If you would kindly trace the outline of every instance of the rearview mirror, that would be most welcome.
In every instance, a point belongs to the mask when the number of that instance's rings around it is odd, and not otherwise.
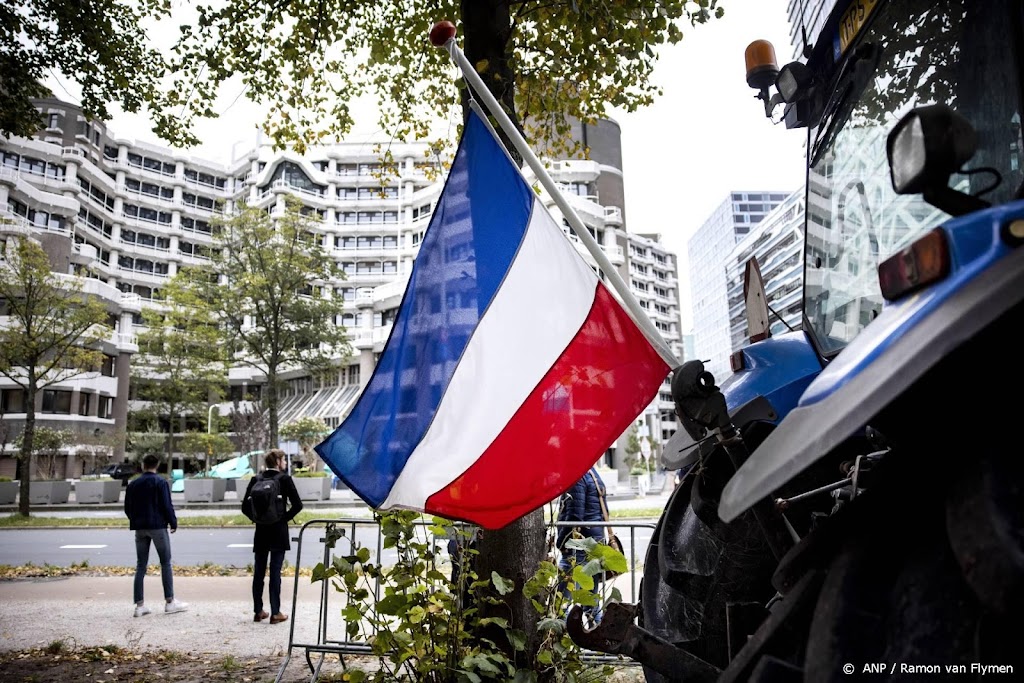
[[[892,185],[895,192],[902,195],[922,193],[926,201],[952,215],[959,215],[990,206],[987,202],[949,187],[949,178],[971,159],[977,149],[977,134],[967,119],[944,103],[916,108],[901,119],[887,137],[887,151]]]

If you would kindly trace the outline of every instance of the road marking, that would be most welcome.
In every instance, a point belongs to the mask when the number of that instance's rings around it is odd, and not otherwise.
[[[252,548],[254,544],[250,543],[247,544],[243,543],[234,543],[226,545],[229,548]]]
[[[109,546],[105,545],[66,545],[60,546],[60,549],[101,549]]]

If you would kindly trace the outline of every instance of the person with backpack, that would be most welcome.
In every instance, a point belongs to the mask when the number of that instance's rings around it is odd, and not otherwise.
[[[286,471],[286,455],[281,449],[272,449],[264,456],[266,470],[250,480],[242,502],[242,511],[255,525],[253,548],[254,556],[254,572],[252,588],[254,604],[254,621],[259,622],[269,617],[269,623],[274,624],[286,621],[289,617],[280,610],[281,572],[286,552],[290,549],[288,523],[303,509],[303,504],[292,479]],[[268,567],[269,556],[269,589],[270,615],[263,608],[264,582]]]

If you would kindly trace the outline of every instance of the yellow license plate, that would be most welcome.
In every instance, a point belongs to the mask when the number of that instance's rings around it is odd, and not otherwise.
[[[843,54],[856,37],[877,4],[879,0],[854,0],[844,14],[841,20],[839,28],[840,54]]]

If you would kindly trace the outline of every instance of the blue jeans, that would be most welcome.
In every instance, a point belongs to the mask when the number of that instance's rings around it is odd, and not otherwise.
[[[146,575],[151,541],[156,548],[160,562],[163,591],[165,600],[170,601],[174,597],[169,534],[167,528],[161,529],[140,529],[135,531],[137,562],[134,584],[134,600],[136,604],[144,602],[144,579]]]
[[[263,597],[264,581],[268,565],[268,554],[270,575],[269,582],[269,599],[272,616],[280,613],[281,573],[286,551],[281,551],[256,552],[255,557],[252,589],[254,604],[254,613],[259,614],[263,609]]]
[[[571,579],[573,566],[583,566],[587,561],[587,553],[582,550],[564,550],[558,565],[560,576],[557,589],[563,596],[566,604],[570,604],[572,599],[572,593],[568,584]],[[595,622],[599,622],[602,615],[600,603],[601,577],[594,577],[594,585],[591,591],[597,596],[598,602],[596,607],[587,606],[583,607],[585,613],[592,614]],[[578,588],[578,584],[573,583],[573,588]]]

